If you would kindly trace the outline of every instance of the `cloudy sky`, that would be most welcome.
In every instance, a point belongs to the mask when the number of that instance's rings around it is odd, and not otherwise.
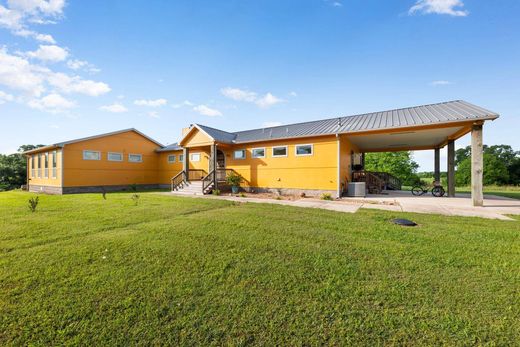
[[[182,128],[192,123],[200,123],[230,131],[306,121],[457,99],[463,99],[500,113],[501,118],[485,127],[485,142],[491,144],[508,143],[520,149],[520,1],[436,0],[300,0],[158,1],[0,0],[0,153],[14,152],[20,144],[51,143],[125,128],[134,127],[163,143],[176,142]],[[423,170],[432,170],[433,153],[414,152]],[[457,142],[457,147],[466,146],[470,140],[466,137]]]

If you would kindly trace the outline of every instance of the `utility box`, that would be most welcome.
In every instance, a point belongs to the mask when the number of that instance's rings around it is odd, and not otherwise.
[[[347,192],[347,196],[352,197],[365,197],[366,195],[366,183],[364,182],[350,182],[349,184],[348,182]]]

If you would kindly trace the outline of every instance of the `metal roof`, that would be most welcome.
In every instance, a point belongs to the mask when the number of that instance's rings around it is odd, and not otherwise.
[[[172,144],[167,145],[164,147],[160,148],[155,151],[157,152],[164,152],[171,151],[182,150],[182,148],[178,143],[174,143]]]
[[[328,119],[266,128],[234,132],[235,137],[233,143],[253,142],[267,140],[324,135],[381,130],[382,129],[401,128],[479,120],[492,120],[498,118],[499,114],[461,100],[447,102],[363,114]]]
[[[37,148],[23,153],[26,154],[44,151],[54,148],[59,148],[63,147],[68,144],[80,142],[94,139],[109,136],[118,134],[132,131],[140,135],[161,147],[165,147],[163,145],[134,128],[130,128],[107,133],[76,139],[57,143]]]
[[[197,127],[204,132],[209,136],[215,140],[215,141],[223,143],[233,143],[236,137],[236,134],[217,129],[203,125],[199,124],[195,124],[193,125]]]

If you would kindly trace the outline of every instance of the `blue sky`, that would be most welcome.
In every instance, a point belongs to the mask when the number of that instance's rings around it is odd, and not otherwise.
[[[51,143],[125,128],[134,127],[163,143],[171,143],[179,139],[181,128],[193,123],[200,123],[230,131],[319,119],[457,99],[463,99],[500,113],[502,118],[485,126],[485,142],[489,144],[509,144],[520,151],[520,2],[516,0],[487,1],[467,0],[382,0],[220,1],[158,1],[0,0],[0,113],[2,127],[0,153],[14,152],[20,144]],[[424,170],[432,170],[433,152],[415,152],[415,158]],[[470,139],[466,137],[457,142],[457,147],[468,145]]]

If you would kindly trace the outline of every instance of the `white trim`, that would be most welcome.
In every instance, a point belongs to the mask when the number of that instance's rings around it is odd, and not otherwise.
[[[175,154],[170,154],[168,155],[167,156],[167,162],[168,164],[172,164],[176,162],[176,158],[177,159]],[[173,160],[170,160],[170,157],[173,157]]]
[[[245,160],[247,155],[246,154],[246,150],[244,149],[235,149],[237,150],[233,150],[233,159],[236,160]],[[236,152],[243,152],[243,157],[236,157]]]
[[[265,158],[266,156],[266,147],[259,147],[255,148],[252,148],[251,151],[251,157],[254,158]],[[262,156],[255,156],[254,153],[255,150],[262,150],[264,151],[264,155]]]
[[[141,154],[133,153],[129,153],[128,156],[128,162],[133,163],[139,163],[143,162],[143,155]],[[137,161],[130,160],[131,155],[132,156],[139,156],[141,160]]]
[[[201,160],[201,153],[199,152],[195,152],[193,153],[189,153],[189,161],[192,162],[200,162]],[[192,157],[195,155],[198,155],[198,160],[194,160]]]
[[[101,153],[100,151],[90,150],[83,150],[83,154],[82,156],[83,160],[101,160]],[[85,152],[89,152],[98,153],[99,157],[99,159],[91,159],[85,158]]]
[[[107,152],[107,160],[109,161],[120,162],[124,161],[124,154],[120,152]],[[113,154],[120,155],[121,157],[121,159],[119,160],[110,159],[110,155]]]
[[[313,144],[298,144],[296,145],[295,146],[295,156],[313,156],[314,152],[314,149]],[[297,151],[298,151],[298,147],[302,147],[300,146],[310,146],[311,148],[311,153],[309,154],[298,154]]]
[[[284,146],[273,146],[271,149],[271,154],[273,158],[286,157],[288,156],[288,146],[286,145]],[[274,153],[274,149],[276,148],[285,148],[286,155],[275,155]]]

